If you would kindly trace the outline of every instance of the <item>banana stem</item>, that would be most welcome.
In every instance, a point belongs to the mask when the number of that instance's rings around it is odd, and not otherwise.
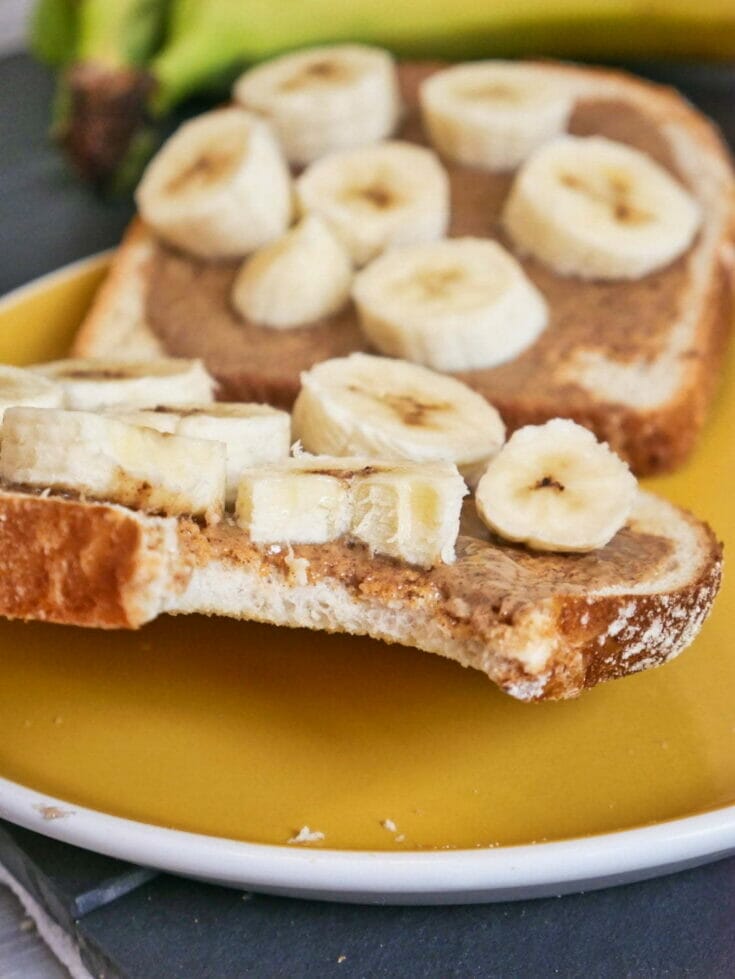
[[[130,68],[110,68],[90,62],[75,65],[65,77],[70,105],[67,121],[58,136],[72,164],[82,177],[99,187],[106,185],[115,174],[136,136],[145,126],[148,120],[147,102],[153,87],[152,79],[145,70]]]

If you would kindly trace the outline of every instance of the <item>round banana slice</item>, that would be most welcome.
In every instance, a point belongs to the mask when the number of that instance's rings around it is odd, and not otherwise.
[[[601,137],[565,137],[545,145],[531,157],[516,177],[504,209],[503,223],[519,249],[536,257],[561,274],[590,279],[636,279],[669,264],[689,247],[701,222],[700,208],[692,196],[665,170],[646,155],[629,146]]]
[[[420,363],[442,371],[462,371],[488,367],[511,360],[535,341],[548,322],[548,311],[544,298],[527,277],[518,262],[496,242],[463,237],[387,251],[356,276],[353,292],[364,332],[373,345],[383,353]]]
[[[358,266],[363,265],[389,246],[413,244],[441,238],[447,230],[449,219],[449,184],[447,175],[435,154],[424,148],[405,142],[391,141],[357,150],[334,153],[311,165],[297,181],[296,189],[301,212],[319,214],[343,241]]]
[[[606,545],[624,525],[630,514],[637,492],[637,482],[624,462],[585,428],[566,419],[554,419],[541,426],[527,426],[516,431],[488,466],[476,489],[476,505],[481,518],[489,528],[508,540],[521,542],[534,549],[566,552],[595,550]]]
[[[65,408],[92,411],[115,403],[156,404],[168,402],[193,403],[213,400],[216,384],[200,360],[190,360],[170,358],[140,362],[100,359],[69,359],[34,365],[32,371],[54,381],[62,388]]]
[[[240,104],[269,118],[276,130],[288,160],[294,165],[305,165],[330,152],[361,146],[386,138],[395,130],[401,109],[395,63],[387,51],[354,43],[316,48],[284,55],[249,70],[236,82],[233,95]]]
[[[239,108],[225,108],[205,113],[182,125],[164,145],[148,166],[137,189],[136,199],[141,216],[161,238],[185,251],[206,259],[230,258],[244,255],[281,235],[290,223],[292,204],[290,174],[277,142],[265,121]]]
[[[32,371],[7,365],[0,365],[0,422],[7,408],[16,406],[43,407],[52,408],[61,406],[63,399],[63,388],[51,380],[40,376]]]
[[[0,476],[6,481],[34,487],[65,490],[139,509],[168,514],[204,516],[209,522],[217,523],[224,509],[225,489],[225,448],[220,442],[169,435],[89,412],[36,408],[14,407],[7,410],[2,425],[2,452],[0,456]]]
[[[325,223],[315,215],[308,215],[298,225],[276,241],[264,247],[246,261],[234,281],[231,298],[233,306],[246,320],[277,329],[287,329],[315,322],[338,311],[348,302],[353,275],[351,259],[345,247]]]
[[[338,456],[370,455],[387,459],[407,459],[419,462],[442,461],[453,462],[462,469],[470,469],[492,457],[503,443],[505,431],[501,416],[484,398],[457,380],[408,362],[357,353],[323,362],[301,375],[302,388],[295,404],[292,417],[293,434],[308,452]]]
[[[465,165],[495,171],[513,170],[539,146],[565,131],[574,101],[571,90],[544,68],[504,61],[484,61],[455,66],[431,75],[421,86],[420,99],[424,125],[434,146],[445,157]]]
[[[216,441],[225,444],[227,461],[227,503],[234,503],[239,482],[244,471],[252,467],[270,464],[288,458],[291,442],[289,413],[265,405],[249,403],[203,403],[164,405],[149,408],[141,408],[134,405],[113,405],[104,413],[131,424],[152,428],[160,432]]]

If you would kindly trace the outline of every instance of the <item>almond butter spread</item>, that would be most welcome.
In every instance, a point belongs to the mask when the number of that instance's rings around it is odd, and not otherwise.
[[[652,580],[675,556],[671,540],[630,527],[623,528],[603,549],[579,554],[537,553],[495,538],[478,519],[472,501],[465,504],[454,564],[440,564],[428,572],[381,555],[372,555],[364,545],[345,538],[321,545],[268,545],[256,548],[242,531],[229,522],[207,527],[192,521],[180,521],[179,532],[183,547],[193,565],[205,565],[214,560],[260,567],[265,574],[275,570],[288,578],[294,559],[307,559],[307,581],[335,580],[361,598],[386,604],[393,600],[429,602],[452,617],[472,621],[478,629],[483,622],[509,622],[520,611],[541,600],[562,595],[583,597],[609,585],[622,591],[642,580]]]
[[[300,372],[319,361],[367,348],[353,307],[314,325],[288,330],[274,330],[244,322],[231,307],[229,296],[239,262],[204,262],[158,244],[149,265],[146,313],[150,326],[170,354],[186,357],[201,356],[223,385],[225,398],[263,398],[289,407],[298,391]],[[579,347],[596,349],[622,362],[648,354],[655,356],[677,312],[687,280],[685,255],[665,269],[632,282],[590,282],[560,276],[537,261],[520,257],[526,272],[546,296],[550,310],[550,325],[534,345],[508,364],[458,375],[500,408],[516,399],[520,388],[544,404],[563,405],[565,415],[588,407],[591,395],[554,372]],[[496,174],[445,163],[450,176],[452,220],[450,234],[496,238],[512,251],[512,244],[500,228],[500,214],[513,174]],[[575,135],[603,135],[637,147],[680,178],[667,143],[653,120],[626,102],[596,99],[578,101],[568,128]],[[400,137],[425,144],[417,107],[417,85],[432,69],[426,65],[401,65],[401,78],[408,112]]]

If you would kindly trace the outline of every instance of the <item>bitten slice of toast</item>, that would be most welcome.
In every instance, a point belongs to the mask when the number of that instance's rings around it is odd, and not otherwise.
[[[549,77],[562,77],[576,95],[568,130],[577,135],[601,134],[639,148],[671,172],[696,198],[704,215],[701,230],[691,249],[668,267],[635,281],[593,282],[558,275],[538,261],[518,255],[526,272],[550,303],[550,323],[535,344],[509,363],[457,375],[499,408],[510,429],[560,416],[569,417],[591,428],[642,474],[672,469],[683,461],[694,445],[713,393],[733,313],[732,269],[735,262],[735,184],[727,151],[713,126],[675,92],[617,72],[548,64]],[[300,372],[321,360],[368,348],[352,306],[314,325],[290,330],[271,330],[240,319],[233,310],[229,293],[240,262],[203,262],[163,246],[146,227],[136,221],[119,249],[110,274],[76,340],[75,353],[84,356],[145,356],[160,351],[186,357],[203,357],[227,399],[264,401],[289,408],[298,392]],[[450,234],[496,238],[513,251],[513,244],[500,226],[500,213],[514,175],[489,173],[444,162],[450,175],[452,215]],[[400,138],[426,143],[417,108],[417,86],[438,66],[406,63],[399,70],[407,113]]]
[[[369,552],[348,538],[324,545],[256,547],[230,520],[209,528],[188,519],[151,516],[115,505],[33,493],[9,487],[0,490],[0,616],[102,628],[136,628],[160,614],[203,613],[298,627],[364,635],[437,653],[480,670],[513,697],[527,701],[573,697],[594,684],[665,663],[693,641],[710,609],[721,578],[721,549],[709,528],[687,513],[647,493],[641,492],[628,525],[604,548],[587,554],[539,554],[493,539],[477,519],[471,503],[465,509],[455,563],[424,571]]]

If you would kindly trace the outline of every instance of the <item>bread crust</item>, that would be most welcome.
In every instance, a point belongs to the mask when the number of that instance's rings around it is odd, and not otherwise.
[[[571,80],[579,96],[620,98],[644,111],[658,125],[678,154],[678,161],[696,182],[698,161],[705,158],[716,177],[703,178],[701,195],[715,193],[710,183],[715,182],[719,229],[701,290],[693,285],[688,312],[692,323],[685,349],[672,353],[672,369],[681,373],[673,394],[652,406],[642,407],[611,396],[600,397],[591,381],[582,404],[545,396],[542,383],[507,397],[492,396],[510,430],[557,416],[570,417],[591,429],[629,462],[638,476],[670,471],[683,463],[694,448],[716,388],[735,309],[735,182],[727,149],[713,124],[687,103],[675,90],[641,80],[623,72],[544,62],[545,69]],[[152,238],[139,220],[132,223],[119,250],[110,273],[76,339],[74,350],[79,356],[115,356],[144,357],[162,350],[160,342],[145,321],[145,261],[152,251]],[[245,367],[220,378],[224,400],[258,400],[289,410],[298,392],[298,377],[276,366],[266,375]],[[436,66],[412,64],[405,69],[418,76]]]
[[[570,698],[601,682],[665,663],[692,641],[710,610],[721,580],[721,548],[710,529],[680,509],[643,493],[633,519],[635,533],[658,535],[667,542],[667,557],[639,580],[624,572],[588,588],[574,579],[579,555],[529,559],[523,549],[486,540],[483,545],[493,560],[472,570],[474,537],[458,540],[459,560],[436,576],[386,558],[363,556],[364,573],[346,572],[339,560],[353,560],[347,543],[332,545],[328,553],[316,546],[256,549],[236,527],[204,528],[190,520],[154,517],[118,506],[0,489],[0,616],[101,628],[136,628],[163,612],[222,615],[280,625],[368,635],[436,653],[482,671],[512,697],[526,701]],[[629,563],[634,567],[637,555],[632,546]],[[485,580],[494,567],[496,580]]]
[[[159,612],[157,598],[161,584],[168,579],[167,560],[171,542],[166,540],[165,523],[152,517],[142,522],[133,512],[107,504],[88,503],[21,493],[3,492],[0,497],[0,613],[6,617],[108,629],[137,627]]]

